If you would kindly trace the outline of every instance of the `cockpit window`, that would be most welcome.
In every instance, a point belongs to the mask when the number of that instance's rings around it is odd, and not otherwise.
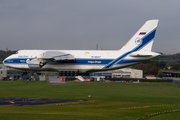
[[[20,53],[18,52],[17,50],[16,54]]]

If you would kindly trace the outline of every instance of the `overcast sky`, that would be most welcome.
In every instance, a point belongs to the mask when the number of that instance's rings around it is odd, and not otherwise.
[[[170,54],[180,53],[180,0],[0,0],[0,50],[5,50],[7,46],[9,50],[28,49],[56,49],[65,50],[69,49],[73,50],[84,50],[86,49],[91,50],[96,49],[96,44],[98,44],[100,49],[120,49],[135,33],[147,20],[154,19],[159,19],[159,22],[152,51]]]

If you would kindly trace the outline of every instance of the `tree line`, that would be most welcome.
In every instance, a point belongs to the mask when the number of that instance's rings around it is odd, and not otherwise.
[[[168,55],[163,55],[155,58],[148,61],[143,62],[139,64],[133,66],[131,67],[135,69],[139,69],[143,70],[143,74],[146,75],[155,75],[159,77],[163,77],[163,73],[161,71],[162,69],[166,69],[176,71],[180,70],[180,53],[176,53],[178,54]]]
[[[158,57],[151,60],[147,61],[146,61],[136,65],[135,65],[131,67],[135,69],[139,69],[143,70],[143,74],[145,78],[146,75],[154,75],[159,77],[163,77],[163,72],[162,74],[161,69],[168,69],[167,67],[167,63],[163,61],[159,61],[159,58]]]

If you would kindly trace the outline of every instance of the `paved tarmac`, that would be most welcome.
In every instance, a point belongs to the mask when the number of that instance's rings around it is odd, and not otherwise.
[[[85,101],[83,100],[66,99],[54,99],[38,98],[8,98],[0,97],[0,105],[5,106],[24,106],[37,105],[46,104],[55,103],[59,103],[70,102]]]

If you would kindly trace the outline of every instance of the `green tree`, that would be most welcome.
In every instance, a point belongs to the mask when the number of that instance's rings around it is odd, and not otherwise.
[[[158,62],[158,68],[161,69],[165,68],[166,66],[166,62],[162,61]]]
[[[171,67],[172,70],[179,70],[179,65],[177,64],[172,64]]]
[[[146,64],[146,66],[144,68],[143,72],[144,74],[148,74],[151,67],[151,65],[150,64]]]
[[[172,70],[180,70],[180,58],[177,62],[177,64],[172,64],[171,67]]]
[[[157,76],[158,77],[162,78],[164,75],[164,73],[163,72],[159,70]]]

